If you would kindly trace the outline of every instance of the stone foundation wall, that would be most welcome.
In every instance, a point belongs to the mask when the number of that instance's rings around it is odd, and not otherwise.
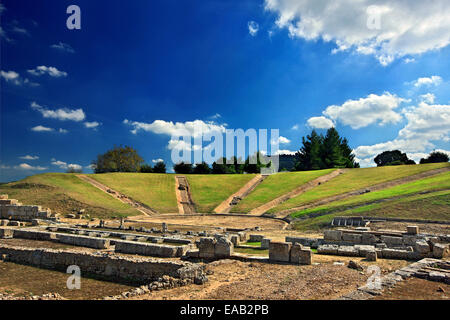
[[[176,246],[164,245],[127,241],[115,240],[115,252],[122,253],[143,255],[144,256],[169,257],[180,257],[184,256],[191,247],[190,245]]]
[[[277,262],[281,262],[310,265],[312,262],[312,253],[310,247],[304,247],[298,243],[293,244],[288,242],[283,242],[271,241],[269,244],[269,261]]]
[[[80,267],[82,273],[90,273],[117,279],[129,280],[146,283],[156,280],[160,277],[167,275],[174,278],[183,279],[190,279],[197,283],[201,280],[206,278],[201,265],[182,261],[170,261],[158,259],[126,257],[96,253],[87,253],[73,252],[65,250],[41,249],[36,249],[3,245],[0,244],[0,256],[5,257],[7,261],[23,264],[31,265],[42,268],[59,270],[65,272],[68,266],[73,265]]]
[[[44,209],[40,206],[34,205],[23,205],[15,199],[8,199],[8,195],[2,195],[0,202],[0,218],[6,219],[30,221],[34,219],[48,219],[56,217],[52,214],[50,209]]]

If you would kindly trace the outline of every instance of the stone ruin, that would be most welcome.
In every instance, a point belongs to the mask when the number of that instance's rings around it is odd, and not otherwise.
[[[0,219],[14,220],[27,221],[31,221],[35,219],[56,220],[58,216],[57,214],[52,214],[51,209],[44,209],[40,206],[32,205],[24,205],[15,199],[8,199],[8,195],[0,195]],[[4,225],[5,223],[3,220],[0,225]]]
[[[322,239],[286,237],[286,242],[297,243],[317,248],[317,254],[322,254],[359,257],[364,257],[371,261],[375,261],[378,258],[414,260],[419,260],[425,258],[435,258],[440,259],[448,257],[450,254],[449,241],[450,243],[450,235],[442,235],[420,234],[418,226],[408,226],[406,232],[388,231],[372,231],[366,227],[361,227],[354,229],[346,229],[326,230]]]

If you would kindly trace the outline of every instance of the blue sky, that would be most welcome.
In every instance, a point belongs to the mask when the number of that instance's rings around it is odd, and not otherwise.
[[[302,137],[315,128],[321,132],[333,125],[348,139],[363,167],[375,164],[371,160],[379,152],[390,149],[400,149],[416,160],[433,150],[450,151],[450,4],[444,0],[434,0],[424,9],[418,0],[393,5],[386,1],[346,1],[326,11],[327,2],[285,0],[225,1],[121,1],[1,0],[1,96],[0,181],[9,181],[44,172],[65,172],[69,166],[82,167],[84,172],[91,172],[88,166],[97,155],[116,145],[130,145],[137,149],[147,162],[161,158],[171,166],[170,132],[197,120],[207,124],[208,128],[279,129],[284,141],[279,148],[289,153],[299,149]],[[81,8],[81,30],[68,30],[66,8],[73,3]],[[373,30],[366,25],[368,7],[374,4],[380,5],[380,28]],[[433,15],[434,24],[427,19]]]

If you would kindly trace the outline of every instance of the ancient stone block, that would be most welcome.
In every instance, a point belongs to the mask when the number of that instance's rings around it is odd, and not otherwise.
[[[403,244],[409,246],[415,246],[415,244],[417,240],[417,236],[413,235],[404,235],[402,236],[403,242]]]
[[[310,265],[312,262],[312,254],[311,249],[307,247],[303,247],[303,246],[299,244],[295,244],[291,246],[290,257],[290,262],[292,263],[306,265]]]
[[[450,251],[449,244],[447,244],[435,243],[433,247],[433,256],[438,259],[446,258],[450,256]]]
[[[245,232],[238,232],[239,238],[240,236],[240,241],[242,242],[246,242],[248,239],[248,234]]]
[[[0,238],[5,239],[9,238],[13,238],[14,231],[13,229],[1,228],[0,229]]]
[[[262,238],[261,244],[261,248],[264,249],[269,249],[270,244],[271,240],[272,239],[265,238],[263,240]]]
[[[430,252],[431,250],[430,246],[426,241],[422,240],[418,240],[417,242],[416,240],[415,247],[416,251],[422,254],[426,254]]]
[[[417,226],[407,226],[407,233],[411,235],[417,235],[419,232],[419,227]]]
[[[403,239],[402,237],[388,236],[382,235],[381,237],[381,241],[385,243],[386,243],[387,246],[401,246],[403,243]]]
[[[338,253],[339,246],[337,245],[323,244],[325,245],[320,245],[317,250],[317,253],[322,254],[333,255],[337,255]]]
[[[382,254],[383,258],[392,259],[408,259],[408,254],[409,252],[405,250],[402,250],[394,249],[387,248],[382,250]]]
[[[238,235],[232,235],[230,238],[230,240],[233,244],[235,246],[239,245],[240,241],[240,239]]]
[[[359,254],[358,250],[353,246],[340,246],[338,250],[338,255],[347,256],[358,256]]]
[[[202,237],[204,238],[200,238],[198,245],[199,253],[199,257],[202,258],[214,258],[215,254],[215,245],[217,241],[215,238],[209,237]]]
[[[291,243],[283,242],[277,242],[271,241],[269,247],[269,260],[273,261],[284,262],[289,262],[290,260],[290,252],[292,244]]]
[[[324,233],[324,238],[325,240],[334,241],[341,241],[342,239],[342,231],[336,230],[325,230]]]
[[[377,261],[377,253],[375,249],[374,250],[368,251],[366,253],[366,259],[369,261]]]
[[[378,240],[378,238],[374,235],[368,232],[363,232],[361,236],[361,243],[365,245],[375,245]]]
[[[233,255],[234,250],[234,246],[232,242],[225,237],[220,237],[217,241],[215,245],[214,252],[214,256],[217,258],[225,258],[230,257],[232,253]]]
[[[367,252],[376,250],[375,249],[375,247],[371,245],[355,245],[354,247],[357,251],[358,249],[358,255],[362,257],[366,257],[367,253]]]
[[[362,236],[361,235],[361,234],[343,233],[342,236],[342,240],[346,242],[349,242],[357,244],[361,243]]]
[[[264,237],[263,235],[257,235],[253,234],[249,236],[249,240],[247,241],[252,242],[261,242]]]

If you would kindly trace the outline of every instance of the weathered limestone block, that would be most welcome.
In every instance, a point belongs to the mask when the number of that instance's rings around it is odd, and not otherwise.
[[[364,232],[361,236],[361,243],[365,245],[375,245],[378,240],[378,238],[374,235],[368,232]]]
[[[199,258],[214,258],[215,254],[215,245],[217,241],[215,238],[209,237],[202,237],[204,238],[200,238],[198,245],[199,253]]]
[[[446,258],[450,256],[450,251],[449,244],[447,244],[435,243],[433,247],[433,256],[438,259]]]
[[[215,244],[214,252],[214,256],[217,258],[225,258],[229,257],[233,254],[234,250],[234,246],[232,242],[225,237],[220,237]]]
[[[381,237],[381,241],[385,243],[386,243],[387,246],[401,246],[403,243],[403,239],[402,237],[388,236],[382,235]]]
[[[413,235],[404,235],[402,236],[403,242],[403,244],[409,246],[415,246],[415,244],[417,240],[417,236]]]
[[[14,229],[14,238],[29,239],[33,240],[50,241],[55,240],[57,239],[57,235],[53,233],[43,231],[27,230]]]
[[[254,234],[250,235],[250,236],[248,241],[251,242],[261,242],[264,237],[263,235],[257,235]]]
[[[342,240],[346,242],[349,242],[357,244],[361,243],[362,236],[361,235],[361,234],[343,233],[342,236]]]
[[[233,235],[230,237],[230,241],[234,244],[232,245],[236,246],[240,244],[240,239],[238,235]]]
[[[431,250],[430,246],[426,241],[422,240],[418,240],[417,242],[416,240],[415,247],[416,251],[422,254],[428,254]]]
[[[312,261],[312,253],[310,248],[308,247],[303,247],[303,246],[299,244],[295,244],[291,246],[290,257],[290,262],[292,263],[306,265],[311,265]]]
[[[238,232],[239,238],[240,236],[240,241],[243,242],[247,242],[248,238],[248,234],[247,233],[242,231],[243,232]]]
[[[403,250],[393,249],[387,248],[382,250],[382,254],[383,258],[392,259],[408,259],[408,255],[409,251]]]
[[[368,251],[366,253],[366,259],[369,261],[377,261],[377,253],[375,249],[374,250]]]
[[[14,230],[12,229],[4,228],[0,228],[0,238],[3,239],[13,238]]]
[[[407,233],[411,235],[417,235],[419,232],[419,227],[417,226],[407,226]]]
[[[95,238],[91,237],[76,235],[72,235],[58,234],[58,241],[62,243],[70,244],[76,246],[80,246],[98,249],[106,249],[110,247],[110,240],[108,239]]]
[[[337,255],[338,253],[339,246],[337,245],[323,244],[325,245],[320,245],[317,250],[317,253],[322,254],[333,255]]]
[[[357,249],[353,246],[340,246],[338,250],[338,255],[347,256],[352,256],[354,257],[359,255],[359,253]]]
[[[375,250],[375,247],[371,245],[355,245],[354,247],[357,251],[358,249],[358,255],[362,257],[366,257],[367,253]]]
[[[261,244],[261,248],[264,249],[269,249],[270,244],[271,240],[272,239],[265,238],[263,240],[262,238]]]
[[[283,242],[277,242],[271,241],[269,247],[269,260],[273,261],[284,262],[289,262],[290,260],[290,252],[292,244],[291,243]]]
[[[122,253],[135,254],[147,256],[162,257],[179,257],[183,255],[188,250],[187,246],[179,246],[181,247],[174,246],[153,244],[128,241],[123,241],[119,240],[121,241],[116,241],[115,248],[115,252]],[[187,248],[180,248],[185,247]]]
[[[343,235],[342,231],[336,230],[325,230],[324,233],[324,238],[325,240],[334,241],[342,241],[342,235]]]

